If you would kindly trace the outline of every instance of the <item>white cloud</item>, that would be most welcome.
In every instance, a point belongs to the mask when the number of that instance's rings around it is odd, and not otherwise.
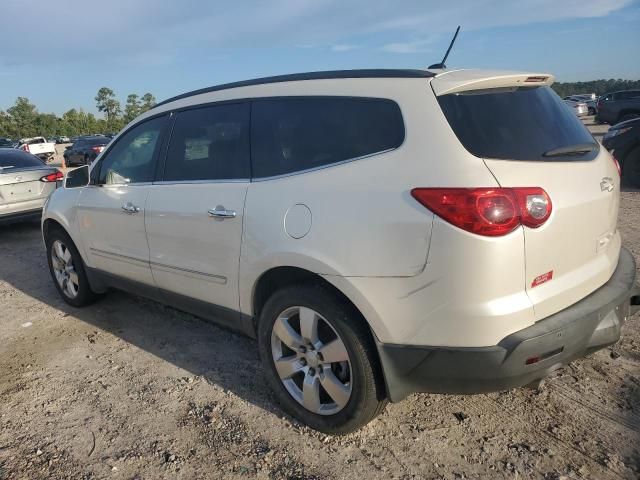
[[[381,50],[392,53],[399,53],[403,54],[414,53],[418,53],[431,51],[431,45],[434,41],[434,37],[430,37],[430,38],[405,42],[400,42],[390,43],[385,45],[381,47]]]
[[[356,49],[359,47],[357,45],[349,44],[335,44],[331,46],[331,50],[335,52],[343,52]]]

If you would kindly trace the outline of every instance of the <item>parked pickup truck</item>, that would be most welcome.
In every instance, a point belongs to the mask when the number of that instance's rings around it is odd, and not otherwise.
[[[30,138],[19,139],[17,148],[30,153],[38,157],[43,160],[48,161],[54,157],[56,151],[54,143],[47,142],[47,140],[43,137],[34,137]]]

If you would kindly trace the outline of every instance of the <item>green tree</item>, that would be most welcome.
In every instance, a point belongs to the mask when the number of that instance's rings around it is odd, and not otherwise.
[[[116,99],[114,91],[107,87],[101,87],[99,90],[95,98],[97,108],[100,112],[104,112],[106,119],[108,128],[117,128],[121,122],[118,122],[121,111],[120,102]]]
[[[14,127],[14,136],[21,138],[24,137],[35,136],[37,133],[35,121],[37,116],[36,106],[29,101],[27,97],[18,97],[16,100],[14,105],[7,110],[7,112],[10,116]]]
[[[127,98],[124,111],[124,123],[128,123],[137,117],[141,112],[141,106],[139,98],[137,94],[130,94]]]
[[[139,113],[143,113],[147,111],[152,108],[156,104],[156,100],[154,96],[150,93],[146,92],[142,97],[142,101],[141,112]]]

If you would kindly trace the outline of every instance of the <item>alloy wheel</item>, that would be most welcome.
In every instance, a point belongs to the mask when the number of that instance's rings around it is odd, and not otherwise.
[[[59,240],[55,240],[52,245],[50,254],[53,269],[56,280],[62,291],[68,298],[73,299],[79,294],[79,279],[73,262],[73,258],[70,249]]]
[[[291,396],[308,411],[321,415],[332,415],[342,410],[347,404],[351,396],[352,388],[352,371],[348,352],[338,333],[324,317],[311,308],[297,306],[288,308],[277,316],[272,328],[271,341],[271,348],[274,364],[281,381]]]

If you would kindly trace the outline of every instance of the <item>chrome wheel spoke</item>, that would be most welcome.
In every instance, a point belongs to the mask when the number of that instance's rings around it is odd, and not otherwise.
[[[275,361],[275,366],[278,374],[282,380],[290,378],[297,373],[301,371],[303,367],[299,359],[295,356],[290,356],[281,358]]]
[[[317,414],[320,410],[321,405],[320,398],[319,382],[318,378],[310,375],[305,375],[303,386],[303,403],[304,407],[313,412]]]
[[[338,337],[336,339],[327,344],[323,345],[318,351],[322,356],[322,361],[325,363],[330,363],[348,361],[349,359],[348,353],[344,344]]]
[[[75,270],[70,270],[68,273],[70,282],[72,282],[77,288],[79,285],[79,279],[77,273],[76,274]]]
[[[71,254],[69,249],[65,247],[64,253],[62,257],[62,258],[68,265],[71,261]]]
[[[320,382],[327,393],[339,407],[344,407],[348,401],[350,396],[351,390],[348,386],[343,384],[335,375],[330,368],[327,367],[323,369],[323,373],[320,377]]]
[[[63,245],[58,241],[57,240],[54,244],[54,251],[57,258],[61,261],[64,259],[64,253]]]
[[[293,350],[297,350],[304,343],[303,339],[291,326],[288,321],[288,318],[280,317],[274,322],[273,331],[282,342],[288,347]]]
[[[318,317],[315,311],[311,309],[303,307],[300,307],[299,312],[300,327],[302,338],[309,340],[313,344],[318,343]]]

